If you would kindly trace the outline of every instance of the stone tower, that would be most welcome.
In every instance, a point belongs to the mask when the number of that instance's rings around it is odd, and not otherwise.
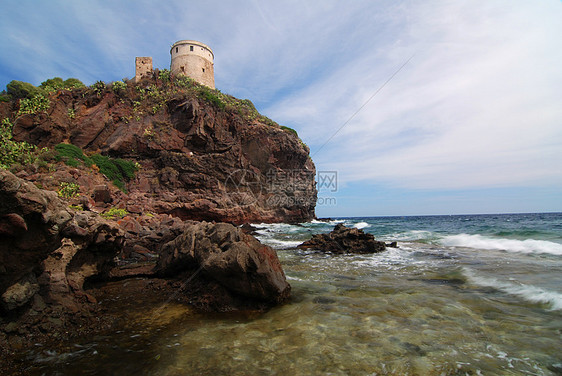
[[[214,77],[214,55],[210,47],[200,42],[191,40],[182,40],[173,44],[170,51],[171,57],[171,63],[170,70],[173,75],[184,75],[189,77],[200,83],[213,89],[215,88]]]
[[[142,78],[151,77],[153,70],[152,61],[152,57],[136,57],[135,62],[135,69],[136,67],[135,76],[135,82],[139,82]]]

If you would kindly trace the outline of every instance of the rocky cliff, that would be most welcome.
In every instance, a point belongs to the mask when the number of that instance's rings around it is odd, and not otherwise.
[[[237,99],[184,79],[157,74],[136,84],[119,82],[109,85],[99,82],[91,87],[54,91],[47,96],[0,102],[0,165],[12,170],[0,169],[0,354],[16,354],[23,344],[32,345],[37,338],[78,334],[85,330],[111,329],[120,314],[108,315],[115,297],[126,296],[128,309],[140,310],[147,295],[154,304],[165,305],[172,300],[192,305],[204,311],[262,310],[289,300],[291,290],[275,251],[233,225],[252,222],[298,222],[313,219],[316,199],[315,170],[307,148],[292,130],[280,126],[259,114],[249,101]]]
[[[260,222],[299,222],[313,219],[316,200],[315,168],[306,145],[291,131],[258,114],[251,102],[234,98],[198,85],[187,79],[176,81],[156,76],[136,84],[124,84],[109,86],[98,84],[92,88],[61,90],[50,95],[50,104],[47,111],[17,116],[4,105],[2,116],[14,119],[13,135],[15,140],[28,142],[41,147],[52,147],[60,143],[70,143],[83,149],[86,154],[96,152],[109,156],[136,161],[141,167],[126,187],[126,194],[111,189],[111,205],[124,208],[131,213],[151,212],[170,215],[185,220],[211,220],[235,223]],[[79,172],[81,183],[90,186],[95,185],[87,180],[89,173]]]

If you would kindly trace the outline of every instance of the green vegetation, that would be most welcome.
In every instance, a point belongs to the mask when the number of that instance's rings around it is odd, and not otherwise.
[[[80,189],[79,185],[75,183],[61,182],[60,187],[57,193],[59,197],[68,199],[73,198],[79,196],[79,193]]]
[[[62,144],[62,143],[55,146],[57,154],[54,158],[58,161],[63,160],[66,164],[70,166],[75,167],[79,166],[79,160],[85,165],[89,167],[94,163],[90,158],[86,156],[80,148],[74,145],[70,144]]]
[[[68,108],[67,113],[68,117],[71,119],[75,119],[75,115],[76,116],[74,108]]]
[[[102,81],[97,81],[97,82],[93,84],[90,88],[95,92],[97,96],[101,96],[101,94],[105,91],[106,87],[106,84]]]
[[[297,131],[289,127],[283,126],[281,126],[281,129],[285,131],[289,131],[288,132],[293,134],[298,137],[298,135]]]
[[[115,94],[120,95],[124,94],[125,93],[127,89],[127,85],[125,82],[121,81],[116,81],[111,84],[111,88]]]
[[[127,210],[113,207],[107,211],[101,214],[102,217],[109,219],[121,218],[125,217],[128,213]]]
[[[17,164],[26,165],[33,163],[37,160],[37,148],[33,145],[23,142],[17,142],[12,139],[12,130],[13,126],[9,119],[6,118],[2,120],[0,127],[0,168],[7,169]]]
[[[82,205],[69,205],[69,209],[70,208],[76,211],[83,211],[84,209]]]
[[[22,98],[19,103],[20,106],[18,111],[17,116],[20,116],[26,114],[36,114],[40,112],[47,112],[50,106],[50,101],[44,94],[38,94],[31,98]]]
[[[43,95],[44,91],[40,88],[38,88],[33,85],[29,83],[15,80],[8,83],[6,87],[8,96],[9,94],[12,99],[18,99],[25,98],[30,99],[38,95]]]
[[[11,100],[10,97],[5,90],[0,93],[0,102],[9,102]]]
[[[64,81],[64,88],[67,89],[71,89],[84,88],[87,86],[78,79],[74,78],[68,78],[68,79]]]
[[[82,163],[86,166],[92,166],[94,163],[99,169],[99,171],[115,184],[120,189],[125,192],[125,182],[133,178],[139,167],[136,163],[122,159],[116,159],[96,154],[89,157],[85,155],[81,149],[74,145],[68,144],[57,144],[54,149],[58,152],[55,160],[63,160],[68,166],[77,167]]]
[[[213,90],[207,86],[201,85],[198,89],[197,94],[196,92],[197,97],[203,99],[220,110],[224,110],[226,108],[226,104],[222,99],[218,90]]]
[[[158,72],[158,77],[163,83],[167,84],[171,82],[171,73],[169,69],[163,69]]]
[[[133,178],[137,169],[137,165],[133,162],[121,159],[115,159],[97,154],[90,157],[91,159],[99,168],[101,173],[105,175],[116,186],[123,191],[126,192],[125,182]]]
[[[41,96],[45,97],[50,93],[62,89],[72,89],[85,87],[85,85],[79,80],[75,78],[71,78],[64,80],[59,77],[53,77],[55,78],[45,80],[37,87],[29,83],[20,81],[14,80],[7,84],[6,89],[8,91],[0,96],[4,101],[7,99],[33,99],[34,97]]]
[[[51,79],[48,79],[41,83],[39,87],[49,93],[59,90],[64,89],[69,89],[82,88],[86,86],[79,80],[75,78],[71,78],[64,80],[59,77],[55,77]]]

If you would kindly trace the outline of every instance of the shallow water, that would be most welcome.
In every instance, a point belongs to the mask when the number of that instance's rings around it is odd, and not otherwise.
[[[263,225],[259,236],[262,241],[276,248],[293,289],[293,298],[290,303],[259,315],[199,315],[182,306],[171,303],[128,315],[128,324],[117,332],[70,345],[67,352],[49,353],[48,349],[40,348],[28,355],[33,365],[30,374],[135,374],[168,375],[202,374],[257,375],[285,374],[290,375],[452,375],[553,375],[562,373],[562,260],[558,253],[560,215],[536,220],[518,218],[465,216],[439,219],[345,219],[346,225],[357,225],[385,240],[399,239],[400,248],[373,255],[333,256],[300,251],[290,247],[317,233],[329,231],[336,222],[314,222],[302,226]],[[523,231],[533,231],[535,238],[524,237]]]

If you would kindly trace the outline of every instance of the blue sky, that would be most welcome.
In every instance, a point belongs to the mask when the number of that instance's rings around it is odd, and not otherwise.
[[[355,216],[562,211],[562,3],[558,0],[539,0],[315,1],[55,1],[3,0],[0,6],[0,89],[13,79],[30,82],[36,85],[50,77],[77,77],[88,85],[100,80],[108,82],[134,76],[134,56],[152,56],[155,67],[169,68],[169,46],[179,39],[195,39],[210,45],[215,54],[215,78],[217,88],[236,97],[251,99],[261,112],[283,125],[294,128],[309,147],[318,171],[338,171],[338,191],[321,189],[317,216]],[[411,57],[409,61],[386,85],[382,86]]]

